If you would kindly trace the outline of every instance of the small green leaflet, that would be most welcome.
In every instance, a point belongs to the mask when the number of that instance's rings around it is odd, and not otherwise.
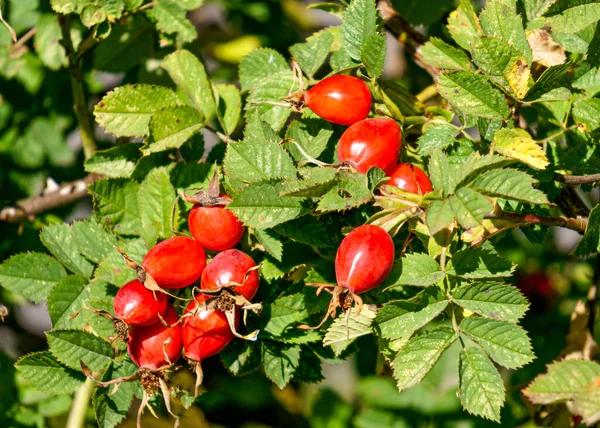
[[[94,152],[91,157],[85,160],[84,165],[85,172],[100,174],[110,178],[126,178],[130,176],[135,169],[136,164],[141,154],[140,149],[142,145],[137,143],[131,143],[114,147],[109,149]]]
[[[171,219],[175,207],[175,216],[177,216],[176,196],[174,188],[170,181],[168,171],[164,168],[154,168],[150,172],[140,186],[138,195],[139,211],[142,227],[140,234],[146,241],[148,248],[152,247],[156,242],[159,237],[163,238],[167,238],[172,235],[171,226]]]
[[[138,204],[138,193],[140,186],[136,181],[124,179],[103,179],[96,182],[89,186],[89,191],[93,197],[94,201],[94,208],[96,215],[101,223],[111,224],[116,233],[124,235],[137,235],[140,231],[142,226]]]
[[[243,340],[234,340],[222,351],[219,354],[221,361],[226,369],[235,376],[242,376],[258,369],[261,360],[260,343]]]
[[[400,350],[392,362],[393,376],[396,380],[398,388],[401,391],[418,384],[433,367],[447,348],[458,338],[458,334],[451,329],[446,327],[440,327],[423,333],[413,338],[403,347]]]
[[[307,317],[309,313],[306,307],[305,294],[297,293],[277,298],[273,303],[265,305],[263,318],[266,322],[261,329],[276,337],[282,335],[287,328],[291,325],[302,320]]]
[[[488,196],[499,197],[506,199],[510,199],[532,204],[548,204],[549,202],[546,195],[542,191],[532,188],[535,181],[530,175],[522,171],[511,169],[499,169],[484,173],[475,179],[469,186],[478,192]]]
[[[156,20],[156,28],[160,31],[167,34],[176,34],[180,44],[191,42],[197,38],[197,34],[196,29],[192,23],[187,19],[185,8],[183,6],[185,2],[173,0],[157,0],[155,6],[147,12]]]
[[[320,31],[307,38],[306,42],[296,44],[290,47],[290,52],[302,70],[310,77],[314,75],[324,63],[334,42],[334,37],[332,33],[336,27],[332,27]]]
[[[72,226],[72,231],[73,237],[80,252],[88,259],[95,263],[100,263],[106,257],[114,251],[113,247],[117,245],[117,240],[115,236],[105,230],[93,217],[83,221],[74,222]]]
[[[498,422],[500,421],[500,412],[505,400],[505,389],[501,378],[497,369],[481,349],[477,347],[466,348],[460,353],[459,366],[460,397],[464,408],[470,413],[476,415]]]
[[[431,203],[426,212],[426,220],[427,226],[431,235],[434,235],[438,232],[446,227],[454,221],[454,214],[448,201],[438,201],[436,200]]]
[[[239,74],[242,91],[244,92],[248,91],[254,87],[260,85],[264,80],[270,76],[280,72],[289,71],[289,67],[286,61],[281,54],[274,50],[269,48],[261,48],[253,51],[244,57],[240,63],[239,70]]]
[[[447,271],[448,275],[457,276],[466,279],[480,279],[506,277],[511,276],[516,266],[510,261],[501,257],[489,242],[485,242],[480,248],[469,248],[456,252],[453,256],[450,263],[447,267]]]
[[[262,341],[262,364],[265,375],[282,390],[290,381],[298,367],[300,358],[300,346],[283,345],[270,341]]]
[[[431,37],[428,42],[423,45],[420,49],[420,52],[425,62],[436,67],[444,69],[451,69],[469,71],[471,68],[471,63],[469,57],[464,51],[449,45],[439,38]]]
[[[50,293],[47,304],[48,310],[53,328],[82,328],[85,324],[85,319],[84,314],[74,315],[82,310],[86,302],[90,299],[89,280],[82,276],[78,275],[74,275],[65,278],[54,287]]]
[[[73,369],[81,369],[80,362],[81,360],[93,371],[103,369],[109,364],[114,353],[109,343],[102,339],[88,332],[80,330],[68,330],[53,330],[46,333],[51,353],[62,363]]]
[[[118,388],[110,387],[106,388],[98,387],[94,393],[92,400],[97,421],[100,428],[112,428],[117,426],[127,415],[128,411],[131,406],[135,391],[138,386],[136,382],[122,382]],[[131,375],[136,371],[137,367],[128,360],[126,360],[122,363],[116,362],[111,365],[104,374],[102,381],[108,381]]]
[[[240,92],[236,86],[232,84],[215,84],[213,87],[216,105],[216,113],[220,124],[226,134],[231,135],[235,130],[240,119],[242,103]]]
[[[551,28],[555,31],[563,33],[575,33],[592,24],[600,20],[600,3],[593,0],[557,0],[543,15],[548,18],[547,22]]]
[[[78,370],[73,370],[62,365],[53,357],[51,353],[46,351],[46,352],[31,353],[19,359],[15,365],[18,371],[25,379],[30,384],[42,391],[51,391],[55,394],[69,394],[73,393],[79,389],[85,380],[85,376]]]
[[[338,356],[357,338],[372,333],[371,325],[377,313],[376,308],[371,308],[366,304],[358,315],[356,306],[350,309],[351,313],[346,324],[345,313],[340,313],[328,329],[323,340],[323,346],[330,346],[333,350],[335,355]]]
[[[193,107],[189,106],[171,106],[159,110],[152,115],[149,124],[149,137],[145,140],[146,145],[141,150],[145,157],[153,153],[179,148],[205,125],[205,118],[200,111]]]
[[[439,265],[432,257],[426,254],[414,253],[409,253],[404,257],[397,259],[390,273],[384,281],[381,287],[386,287],[404,285],[408,285],[426,287],[435,284],[445,277]]]
[[[418,139],[419,151],[419,155],[424,156],[431,155],[435,149],[444,149],[453,143],[457,135],[460,131],[454,125],[447,123],[441,123],[435,122],[430,125],[424,125],[423,130],[423,135]]]
[[[70,225],[57,223],[45,226],[40,235],[41,240],[48,250],[73,273],[80,274],[88,278],[91,277],[93,270],[93,265],[81,255],[73,235]]]
[[[465,336],[477,342],[490,356],[496,362],[505,367],[513,369],[519,368],[531,362],[535,357],[531,348],[530,340],[523,328],[517,325],[511,323],[500,321],[481,318],[465,318],[459,326],[460,334]]]
[[[583,237],[579,242],[573,251],[573,255],[580,257],[585,257],[596,252],[600,252],[600,205],[596,205],[591,211],[588,218],[588,223]]]
[[[461,0],[458,8],[449,15],[447,28],[450,34],[457,44],[464,49],[469,50],[473,41],[483,34],[480,23],[471,3],[469,0]]]
[[[493,210],[493,206],[484,196],[472,189],[463,187],[458,189],[455,195],[450,198],[449,201],[450,206],[457,220],[464,229],[469,229],[480,225],[486,214]]]
[[[575,102],[573,106],[573,117],[582,131],[592,132],[600,128],[600,122],[599,118],[600,112],[600,99],[585,99]]]
[[[529,307],[529,303],[517,288],[508,285],[490,282],[490,283],[481,282],[479,283],[467,284],[455,289],[452,293],[452,301],[463,307],[484,317],[516,323],[522,318]]]

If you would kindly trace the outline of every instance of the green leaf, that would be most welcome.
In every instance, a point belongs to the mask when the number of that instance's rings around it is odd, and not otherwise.
[[[302,147],[305,152],[310,156],[317,159],[327,148],[333,138],[333,128],[329,123],[319,118],[313,117],[304,117],[291,123],[286,132],[286,137],[293,140]],[[293,143],[286,143],[286,148],[297,162],[308,160]]]
[[[583,99],[574,103],[572,112],[574,120],[576,121],[580,130],[588,132],[592,132],[600,128],[600,121],[599,117],[600,113],[600,99],[594,99]]]
[[[326,192],[318,202],[317,211],[321,212],[338,211],[345,210],[359,206],[368,202],[373,198],[372,190],[369,185],[368,175],[364,174],[353,173],[345,171],[339,171],[336,175],[337,185]]]
[[[459,337],[452,329],[445,327],[440,327],[423,333],[410,340],[398,353],[392,362],[393,376],[397,383],[398,390],[401,391],[416,385],[429,373],[445,350]]]
[[[266,377],[276,384],[282,390],[290,381],[299,365],[300,355],[300,346],[287,346],[268,341],[263,341],[262,346],[262,359],[263,369]]]
[[[263,327],[263,330],[276,337],[282,335],[285,330],[291,325],[304,319],[310,314],[306,306],[305,295],[301,293],[297,293],[278,298],[271,304],[264,305],[263,312],[261,316],[266,322]]]
[[[529,133],[525,130],[517,128],[503,128],[496,132],[494,139],[494,150],[504,156],[518,160],[536,169],[545,169],[549,164],[546,154],[541,146],[533,140]]]
[[[471,414],[489,419],[496,422],[500,422],[500,412],[505,400],[505,388],[499,373],[493,364],[481,349],[474,347],[473,348],[465,349],[460,353],[459,366],[460,396],[463,407]]]
[[[172,236],[171,223],[172,211],[175,205],[176,199],[175,189],[171,183],[169,175],[165,168],[154,168],[147,176],[140,186],[138,195],[139,211],[142,227],[140,234],[146,241],[149,248],[155,244],[158,237],[165,238]]]
[[[433,201],[428,208],[426,214],[426,223],[432,236],[449,225],[454,219],[454,214],[448,201]]]
[[[226,175],[231,179],[235,179],[247,183],[254,183],[271,179],[275,180],[279,179],[292,180],[296,179],[296,171],[293,163],[287,152],[278,143],[258,138],[246,137],[242,142],[228,143],[223,163]],[[257,118],[253,120],[261,120]]]
[[[18,371],[25,379],[30,384],[34,386],[41,391],[52,391],[53,394],[69,394],[73,393],[79,389],[85,380],[85,376],[80,372],[68,368],[59,363],[50,352],[39,352],[29,354],[19,359],[15,365]]]
[[[270,230],[255,230],[254,233],[260,245],[273,257],[277,260],[281,262],[283,254],[283,245],[281,241],[281,236],[277,235],[274,231]]]
[[[191,105],[202,112],[207,121],[211,119],[215,116],[216,107],[212,89],[203,64],[190,52],[186,50],[178,50],[173,53],[166,56],[160,65],[165,69],[181,91],[185,94]]]
[[[298,82],[294,75],[289,69],[263,78],[259,84],[253,87],[250,91],[245,108],[247,117],[254,116],[257,111],[260,118],[272,126],[274,130],[278,132],[283,127],[292,111],[289,107],[276,105],[272,102],[281,103],[281,99],[293,93],[299,89]]]
[[[532,101],[543,100],[552,91],[562,88],[563,91],[570,86],[572,78],[571,74],[572,68],[572,63],[566,63],[547,68],[534,84],[529,90],[524,100],[525,101]],[[569,97],[571,93],[567,90]]]
[[[504,168],[516,162],[515,160],[497,155],[492,155],[480,156],[478,152],[473,155],[468,160],[462,163],[459,170],[456,173],[456,187],[468,186],[470,182],[488,171]],[[451,191],[455,190],[452,186]]]
[[[574,399],[580,393],[587,390],[588,385],[596,380],[600,375],[600,364],[592,361],[576,360],[565,360],[549,364],[547,373],[539,375],[522,391],[533,403],[540,404],[550,404]]]
[[[305,167],[298,170],[303,179],[299,180],[288,181],[283,184],[280,194],[286,196],[296,196],[317,197],[321,197],[336,185],[338,176],[335,170],[331,168],[315,168]]]
[[[459,327],[461,335],[464,335],[478,343],[490,356],[497,363],[507,368],[514,369],[519,368],[531,362],[535,358],[531,346],[530,340],[522,327],[511,323],[500,321],[481,318],[466,318],[461,323]]]
[[[341,29],[342,46],[352,59],[362,62],[364,49],[367,44],[372,37],[379,32],[378,15],[374,0],[354,0],[345,11]]]
[[[557,0],[543,15],[550,18],[546,22],[554,31],[564,33],[575,33],[592,24],[600,20],[600,3],[593,0]]]
[[[94,278],[102,280],[120,287],[126,283],[136,278],[135,272],[127,267],[123,258],[114,248],[107,257],[100,262],[94,274]],[[118,247],[122,250],[137,262],[141,263],[147,251],[144,241],[140,239],[136,239],[126,241]]]
[[[112,133],[118,137],[125,136],[142,136],[148,134],[148,125],[153,114],[160,109],[171,106],[180,105],[181,101],[171,89],[163,87],[143,84],[129,85],[119,87],[108,93],[94,108],[94,113],[96,120],[107,132]]]
[[[152,115],[149,124],[149,137],[146,141],[146,146],[141,149],[143,154],[147,156],[154,153],[181,147],[187,141],[205,125],[205,119],[201,112],[194,107],[186,106],[173,106],[159,110]]]
[[[482,222],[486,214],[493,210],[493,206],[484,196],[469,188],[462,187],[457,190],[455,195],[451,197],[448,201],[452,210],[453,211],[458,222],[465,229],[469,229],[481,225]]]
[[[61,280],[68,275],[62,265],[55,259],[45,254],[35,253],[22,253],[13,256],[0,265],[0,285],[10,291],[21,295],[35,303],[37,303],[47,298],[53,287]]]
[[[88,286],[89,280],[83,276],[75,275],[66,277],[53,288],[48,298],[47,306],[53,328],[82,328],[86,324],[82,313],[77,316],[71,318],[80,311],[91,296]]]
[[[381,76],[383,69],[387,51],[386,36],[378,31],[372,35],[366,42],[363,47],[362,60],[368,72],[369,76],[375,79]]]
[[[447,123],[441,123],[435,122],[428,126],[423,126],[423,134],[417,141],[419,148],[419,155],[424,156],[431,155],[435,149],[444,149],[453,143],[459,131],[454,125]]]
[[[458,70],[471,71],[471,63],[468,55],[463,51],[445,43],[443,40],[435,37],[431,37],[428,42],[423,45],[420,49],[420,52],[425,62],[436,67],[444,69]]]
[[[95,263],[100,263],[106,257],[114,251],[113,247],[117,245],[117,241],[115,236],[105,230],[93,217],[83,221],[74,222],[72,226],[72,232],[73,238],[80,252],[88,259]]]
[[[514,2],[508,2],[504,0],[490,0],[486,2],[486,6],[480,15],[481,25],[486,35],[496,37],[502,38],[516,48],[519,52],[525,56],[527,64],[531,65],[532,59],[532,50],[527,40],[520,15],[516,13]],[[472,51],[474,55],[477,49],[474,47]]]
[[[306,42],[296,44],[290,47],[290,52],[300,67],[311,79],[314,75],[324,63],[330,52],[334,39],[331,29],[328,28],[320,31],[307,38]]]
[[[573,402],[573,413],[575,413],[582,416],[584,422],[587,426],[591,426],[599,421],[600,421],[600,387],[597,382],[589,384],[587,390],[583,391],[579,394],[577,396]]]
[[[42,231],[40,235],[41,241],[52,254],[68,269],[72,272],[77,274],[81,274],[88,278],[93,274],[93,265],[84,258],[80,253],[69,225],[56,223],[46,226]]]
[[[520,51],[506,41],[502,39],[494,37],[483,37],[473,42],[472,51],[473,60],[489,79],[500,86],[508,93],[514,95],[518,100],[524,98],[527,93],[530,76],[530,70],[525,57]]]
[[[96,418],[99,428],[114,428],[126,417],[131,406],[137,384],[130,382],[125,382],[120,384],[118,388],[111,387],[105,388],[97,388],[92,399]],[[109,367],[102,378],[105,382],[127,376],[131,375],[136,371],[137,367],[132,363],[127,360],[122,363],[115,363]]]
[[[470,72],[460,71],[453,72],[441,72],[438,81],[438,89],[440,94],[449,101],[452,107],[467,116],[481,117],[491,119],[506,119],[510,113],[508,106],[501,92],[495,88],[482,76]]]
[[[510,199],[533,204],[548,204],[549,202],[545,194],[539,190],[532,188],[535,181],[528,173],[513,169],[499,169],[487,172],[481,175],[472,182],[469,187],[485,195]]]
[[[588,223],[583,237],[579,242],[573,252],[576,257],[585,257],[593,253],[600,252],[600,205],[596,205],[591,211],[588,218]]]
[[[140,185],[134,181],[123,179],[105,179],[97,181],[89,186],[89,191],[92,195],[94,200],[94,207],[96,215],[101,222],[112,225],[115,232],[119,234],[128,235],[136,235],[140,232],[142,225],[139,213],[138,202],[138,193]]]
[[[391,301],[384,304],[380,309],[374,323],[374,327],[379,330],[382,337],[388,339],[408,339],[415,332],[429,323],[442,313],[449,303],[444,297],[431,293],[431,295],[419,295],[415,298],[407,301]]]
[[[217,84],[213,85],[216,107],[216,114],[220,124],[226,134],[230,135],[235,131],[241,115],[242,103],[240,92],[236,86],[232,84]]]
[[[85,172],[98,174],[111,178],[129,178],[135,169],[136,163],[141,155],[140,150],[141,144],[131,143],[110,148],[110,149],[94,152],[91,157],[85,160],[84,165]]]
[[[577,78],[573,83],[573,87],[583,90],[587,95],[589,97],[595,96],[600,90],[600,68],[591,68]]]
[[[93,51],[93,65],[95,69],[113,73],[127,71],[137,66],[147,58],[153,56],[154,42],[153,28],[146,19],[134,15],[132,20],[128,21],[128,25],[117,25],[113,26],[108,37],[96,46]]]
[[[376,317],[377,311],[365,305],[359,314],[357,314],[357,308],[353,307],[349,309],[351,312],[346,323],[346,316],[343,312],[336,318],[327,330],[323,342],[323,346],[330,346],[333,350],[335,355],[338,356],[357,338],[372,333],[371,325]]]
[[[244,92],[262,84],[268,78],[273,75],[283,72],[290,72],[290,69],[286,61],[281,54],[274,50],[269,48],[259,48],[244,57],[240,63],[239,70],[239,75],[242,91]]]
[[[156,28],[160,31],[167,34],[176,34],[179,41],[183,43],[194,41],[197,37],[197,33],[195,27],[186,17],[186,10],[180,2],[175,0],[157,0],[155,6],[147,12],[156,22]]]
[[[482,35],[481,25],[472,5],[469,0],[460,0],[460,4],[458,8],[449,15],[447,28],[452,37],[462,49],[470,50],[472,42]]]
[[[451,266],[448,266],[447,273],[450,275],[457,276],[466,279],[480,279],[504,277],[510,277],[516,266],[510,261],[499,256],[490,243],[485,243],[479,248],[468,248],[464,250],[456,252],[451,259]]]
[[[531,22],[539,19],[556,0],[523,0],[523,6],[527,19],[531,24]]]
[[[447,196],[451,192],[450,175],[448,160],[442,149],[434,149],[430,159],[428,169],[430,178],[434,189],[442,189]]]
[[[390,273],[384,281],[383,284],[384,287],[404,285],[408,285],[426,287],[435,284],[443,279],[444,275],[438,263],[430,256],[426,254],[414,253],[410,253],[396,260]]]
[[[261,358],[260,348],[260,344],[251,341],[243,340],[233,340],[219,355],[224,366],[229,372],[236,376],[242,376],[252,372],[259,367]]]
[[[300,243],[321,248],[334,245],[335,239],[334,232],[329,229],[314,216],[305,216],[276,226],[274,230],[278,233]]]
[[[266,181],[251,184],[243,189],[240,193],[228,207],[245,225],[259,229],[266,229],[307,214],[309,210],[303,206],[304,198],[283,196],[279,196],[282,186],[281,182]]]
[[[508,285],[495,283],[476,283],[463,285],[452,292],[452,301],[466,309],[488,318],[507,321],[515,323],[524,316],[529,307],[528,302],[517,288]]]
[[[73,369],[81,369],[80,360],[84,362],[90,369],[94,371],[103,369],[110,363],[114,353],[109,343],[91,333],[80,330],[54,330],[46,333],[47,339],[49,344],[50,352],[62,363]]]
[[[46,67],[52,70],[57,70],[68,64],[64,48],[60,42],[62,39],[62,35],[57,16],[53,14],[42,14],[39,19],[36,26],[37,30],[34,37],[34,47],[36,52]]]

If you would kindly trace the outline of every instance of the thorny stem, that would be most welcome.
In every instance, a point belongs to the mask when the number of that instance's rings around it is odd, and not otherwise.
[[[496,211],[486,215],[485,219],[495,219],[508,221],[513,223],[517,223],[521,226],[531,226],[537,224],[547,226],[555,226],[564,227],[581,233],[585,232],[587,226],[588,220],[586,217],[581,217],[573,218],[562,216],[557,217],[545,216],[538,216],[530,214],[520,214],[500,211]]]
[[[594,174],[579,176],[565,175],[559,174],[555,174],[555,180],[561,182],[568,184],[589,184],[593,183],[600,182],[600,173],[598,174]]]
[[[83,78],[81,68],[81,61],[74,49],[70,31],[70,17],[59,14],[58,18],[62,33],[62,43],[65,49],[69,62],[69,70],[74,102],[73,108],[77,119],[82,141],[83,150],[86,159],[90,157],[97,149],[90,115],[88,111],[83,84]]]
[[[91,379],[87,378],[83,385],[78,390],[75,395],[65,428],[83,428],[85,425],[85,420],[88,407],[95,388],[95,384]]]

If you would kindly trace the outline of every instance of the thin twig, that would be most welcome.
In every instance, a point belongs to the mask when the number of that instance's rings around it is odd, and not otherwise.
[[[69,70],[74,102],[73,108],[77,119],[81,137],[84,154],[86,159],[90,157],[97,149],[93,129],[92,121],[87,106],[83,84],[83,78],[81,68],[81,61],[74,49],[70,31],[70,16],[58,15],[59,23],[61,27],[62,34],[62,38],[61,42],[65,49],[69,62]]]
[[[522,214],[498,211],[495,211],[484,216],[487,219],[494,219],[507,221],[518,224],[521,226],[531,226],[537,224],[547,226],[555,226],[564,227],[581,233],[585,232],[587,226],[588,220],[586,217],[580,217],[574,218],[562,216],[558,217],[544,216],[538,216],[530,214]]]
[[[1,0],[0,3],[0,22],[4,24],[6,26],[10,33],[14,43],[18,42],[17,41],[17,36],[15,31],[8,23],[3,17],[2,13],[2,9]]]
[[[596,174],[587,175],[579,176],[565,175],[559,174],[555,174],[556,181],[563,182],[569,184],[588,184],[593,183],[600,182],[600,173]]]
[[[18,201],[15,206],[11,206],[0,209],[0,221],[12,223],[18,223],[29,218],[33,218],[39,214],[61,206],[67,205],[88,196],[88,186],[102,177],[95,174],[91,174],[80,180],[64,184],[56,189],[36,196]]]
[[[214,134],[225,143],[233,143],[236,141],[229,137],[230,136],[225,135],[218,131],[214,128],[212,126],[206,125],[205,128]]]
[[[37,32],[37,27],[35,27],[31,29],[12,45],[11,48],[10,48],[12,52],[16,52],[28,42]]]

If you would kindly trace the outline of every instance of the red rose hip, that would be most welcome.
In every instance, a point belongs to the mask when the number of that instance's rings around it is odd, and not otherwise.
[[[353,166],[358,172],[365,173],[372,167],[380,167],[387,175],[391,174],[398,161],[402,140],[401,129],[395,120],[387,118],[368,119],[358,122],[351,126],[343,133],[338,146],[338,159]]]
[[[190,231],[196,240],[202,247],[212,251],[223,251],[234,247],[240,240],[244,232],[244,228],[242,224],[233,213],[223,206],[196,206],[190,212],[188,219],[188,223]]]
[[[168,289],[176,289],[188,286],[200,278],[206,265],[206,256],[204,250],[194,239],[186,237],[177,236],[168,239],[154,246],[146,255],[142,263],[144,269],[156,282],[160,287]]]
[[[351,125],[366,118],[370,111],[372,103],[372,97],[368,87],[363,81],[355,77],[342,75],[334,75],[323,80],[304,93],[304,104],[319,116],[327,121],[341,125]]]
[[[167,296],[160,292],[153,292],[149,290],[138,280],[134,280],[129,282],[119,289],[114,300],[114,310],[116,317],[131,326],[136,325],[144,326],[153,324],[159,320],[159,315],[163,316],[167,308]]]
[[[335,263],[336,278],[338,284],[357,294],[367,291],[376,287],[386,278],[392,268],[394,261],[394,244],[388,233],[380,227],[372,225],[364,225],[355,229],[344,238],[337,251]]]
[[[178,323],[178,315],[172,305],[168,305],[167,309],[163,317],[164,321],[172,327],[167,327],[160,321],[148,326],[134,326],[129,330],[128,352],[133,362],[140,368],[153,370],[157,370],[165,366],[169,366],[175,363],[180,357],[182,346],[181,327]]]
[[[182,337],[184,349],[184,356],[189,359],[199,362],[209,357],[217,354],[222,350],[230,343],[234,336],[229,325],[225,314],[217,309],[207,309],[199,306],[207,299],[204,295],[198,295],[195,301],[192,301],[187,307],[182,327]],[[236,316],[236,324],[238,324],[239,317]]]
[[[250,301],[255,295],[258,289],[259,283],[259,275],[256,269],[250,271],[250,269],[255,268],[256,264],[252,258],[244,252],[235,249],[231,249],[220,253],[212,259],[202,275],[201,284],[201,289],[206,290],[215,290],[232,283],[242,284],[234,287],[234,291],[240,294],[246,299]]]
[[[397,165],[390,176],[390,180],[386,184],[395,186],[407,192],[423,195],[433,190],[432,185],[430,180],[424,171],[418,167],[407,163],[402,163]]]

